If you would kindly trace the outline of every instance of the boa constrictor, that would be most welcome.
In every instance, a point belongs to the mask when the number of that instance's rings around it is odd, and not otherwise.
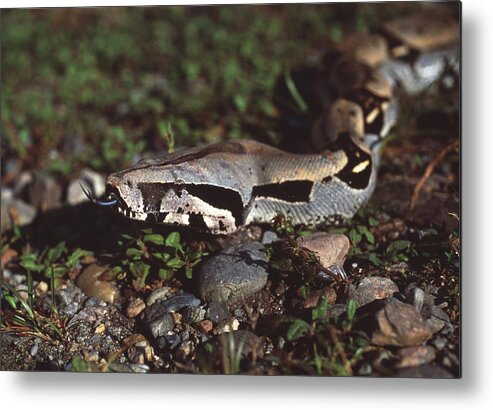
[[[311,143],[316,153],[294,154],[257,142],[246,140],[230,141],[176,152],[160,159],[142,160],[132,168],[111,174],[107,177],[106,200],[94,201],[100,205],[107,205],[128,218],[151,222],[187,226],[214,234],[230,234],[243,225],[268,222],[279,213],[289,217],[294,224],[316,225],[333,221],[341,217],[350,218],[369,199],[375,188],[381,143],[396,121],[397,109],[396,88],[401,87],[409,93],[418,93],[450,72],[458,74],[459,66],[458,48],[459,28],[457,19],[451,16],[418,15],[402,18],[388,22],[379,34],[358,35],[344,41],[337,49],[327,53],[325,59],[325,75],[318,83],[324,110],[313,125]]]

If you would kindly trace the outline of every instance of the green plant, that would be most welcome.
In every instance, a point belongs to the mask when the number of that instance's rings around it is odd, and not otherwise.
[[[132,275],[136,287],[140,288],[144,286],[147,278],[151,271],[155,271],[160,279],[167,280],[171,279],[178,271],[184,271],[186,279],[192,279],[193,269],[207,253],[201,244],[182,244],[179,232],[171,232],[165,237],[149,228],[141,230],[141,236],[136,239],[127,234],[122,234],[122,240],[117,241],[124,250],[125,256],[121,263],[122,267],[118,266],[112,270],[117,274],[122,273],[123,269],[127,269]]]

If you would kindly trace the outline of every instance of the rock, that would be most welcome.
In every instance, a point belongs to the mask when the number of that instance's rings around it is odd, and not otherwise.
[[[47,283],[43,281],[38,282],[34,288],[35,294],[38,296],[40,296],[46,293],[46,291],[47,293],[49,288]]]
[[[200,305],[201,301],[193,295],[188,293],[184,293],[169,298],[165,300],[159,302],[166,310],[168,312],[176,312],[180,310],[185,307],[195,307]]]
[[[396,377],[411,378],[433,378],[440,379],[451,378],[455,377],[448,371],[439,366],[434,365],[430,364],[425,364],[421,366],[405,368],[397,372]]]
[[[414,346],[419,344],[428,339],[432,336],[432,332],[428,325],[427,325],[413,306],[396,300],[385,305],[382,309],[377,312],[376,317],[378,324],[378,329],[372,334],[372,343],[383,346],[385,345],[400,346]]]
[[[318,232],[306,237],[301,237],[296,240],[298,246],[313,252],[318,257],[321,264],[324,268],[332,271],[341,276],[346,277],[342,267],[345,259],[350,248],[350,241],[344,234],[328,234],[324,232]]]
[[[206,312],[206,318],[211,320],[214,324],[217,324],[223,320],[227,319],[230,315],[227,305],[223,303],[211,303],[208,308]]]
[[[218,324],[214,330],[214,333],[217,334],[227,333],[238,330],[239,326],[239,321],[235,318],[231,318],[223,321]]]
[[[357,308],[368,304],[376,300],[384,299],[391,296],[399,290],[396,284],[390,279],[383,277],[367,277],[360,281],[358,286],[350,285],[348,291],[348,297],[356,302]]]
[[[188,306],[182,309],[183,318],[184,323],[194,323],[202,321],[205,317],[206,311],[205,309],[197,306]]]
[[[246,297],[251,295],[262,289],[267,282],[268,275],[267,268],[268,257],[265,248],[261,243],[255,242],[250,242],[231,247],[208,259],[202,266],[199,271],[199,292],[202,298],[208,301],[221,302],[229,303]]]
[[[264,245],[268,245],[278,240],[278,236],[275,232],[268,230],[264,232],[262,237],[261,242]]]
[[[200,330],[205,333],[209,333],[213,328],[213,324],[212,321],[208,320],[204,320],[198,323],[198,325]]]
[[[14,225],[23,226],[30,224],[35,218],[37,213],[36,208],[17,199],[4,199],[4,194],[2,191],[1,208],[0,231],[5,232],[13,228]]]
[[[146,301],[147,306],[151,306],[153,303],[161,301],[166,299],[175,293],[171,287],[166,287],[166,286],[154,290],[148,297]]]
[[[144,310],[146,306],[145,302],[142,299],[139,298],[132,300],[129,304],[126,309],[126,314],[129,318],[133,318],[137,316]]]
[[[434,306],[434,298],[430,295],[426,293],[420,288],[415,286],[416,285],[412,285],[407,288],[404,292],[406,299],[410,304],[414,305],[417,311],[421,312],[424,306]]]
[[[154,303],[143,311],[141,315],[142,320],[153,336],[155,338],[168,335],[174,328],[174,324],[171,316],[168,312],[165,307],[158,303]]]
[[[99,197],[105,193],[105,179],[100,175],[94,171],[88,169],[84,169],[81,173],[79,178],[71,182],[67,190],[67,196],[66,200],[68,204],[73,205],[77,205],[88,201],[88,199],[84,193],[81,188],[81,184],[86,188],[87,188],[97,197]]]
[[[91,264],[83,270],[76,280],[76,284],[87,296],[94,297],[109,303],[114,303],[120,296],[119,291],[115,284],[111,282],[100,280],[104,273],[109,271],[108,267],[95,264]]]
[[[330,318],[336,318],[346,313],[347,309],[347,305],[345,304],[336,304],[332,305],[329,305],[327,311],[327,317]]]
[[[427,306],[422,310],[421,314],[425,319],[425,323],[431,328],[433,333],[436,333],[440,331],[445,334],[453,332],[453,327],[450,321],[450,319],[446,312],[440,308],[436,306]]]
[[[34,173],[32,182],[27,187],[27,194],[30,204],[43,212],[60,207],[61,206],[62,190],[60,186],[54,178],[40,173]]]
[[[400,349],[397,353],[399,360],[396,364],[396,368],[402,368],[419,366],[430,362],[434,360],[436,356],[435,351],[432,347],[428,346],[413,346],[411,347],[407,347]]]

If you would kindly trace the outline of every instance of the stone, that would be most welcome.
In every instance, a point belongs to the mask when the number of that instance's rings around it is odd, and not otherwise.
[[[212,323],[217,324],[223,320],[228,318],[230,315],[227,305],[223,303],[211,303],[208,308],[206,312],[206,318],[212,321]]]
[[[4,195],[2,191],[0,223],[0,231],[5,232],[13,228],[14,225],[23,226],[27,225],[33,222],[37,213],[36,208],[18,199],[4,199]]]
[[[193,295],[188,293],[184,293],[169,298],[165,300],[159,302],[166,310],[168,312],[176,312],[180,310],[185,307],[195,307],[200,305],[201,301]]]
[[[60,186],[53,177],[36,172],[33,175],[33,180],[27,187],[27,194],[30,204],[43,212],[60,207],[61,206],[62,190]]]
[[[166,299],[175,293],[171,287],[166,287],[166,286],[154,290],[148,297],[146,301],[147,306],[151,306],[153,303],[161,301]]]
[[[85,268],[76,280],[76,285],[88,296],[96,298],[109,303],[113,303],[120,298],[120,294],[116,285],[112,282],[101,280],[104,274],[110,270],[107,266],[103,266],[96,264],[91,264]]]
[[[77,205],[88,201],[89,200],[81,188],[81,184],[91,192],[93,193],[95,197],[101,197],[105,192],[105,179],[101,175],[90,169],[84,169],[81,173],[79,178],[71,182],[68,187],[66,202],[70,205]]]
[[[339,275],[345,278],[345,274],[342,268],[343,265],[350,248],[350,242],[346,235],[340,234],[328,234],[324,232],[318,232],[306,237],[301,237],[296,240],[297,245],[314,253],[319,259],[321,265],[326,269],[330,270]]]
[[[214,334],[219,334],[232,332],[238,330],[239,326],[239,321],[235,318],[229,318],[219,323],[214,330]]]
[[[145,303],[142,299],[138,298],[133,300],[128,304],[128,305],[126,309],[126,314],[129,318],[133,318],[137,316],[146,308],[146,304]]]
[[[174,324],[171,316],[168,312],[165,307],[158,303],[155,303],[148,307],[142,312],[140,317],[155,339],[156,338],[168,335],[174,328]]]
[[[376,300],[384,299],[390,297],[399,290],[396,284],[391,280],[385,277],[367,277],[360,281],[357,286],[350,285],[348,291],[348,297],[356,302],[357,308],[368,304]]]
[[[182,309],[183,321],[186,323],[194,323],[202,321],[205,317],[206,311],[205,309],[198,306],[188,306]]]
[[[436,358],[435,351],[432,347],[428,346],[414,346],[410,347],[406,347],[398,350],[397,354],[399,358],[398,362],[396,363],[396,367],[398,368],[413,367],[422,365],[433,361]]]
[[[43,281],[38,282],[34,288],[35,294],[38,296],[40,296],[48,292],[49,288],[47,283]]]
[[[419,344],[428,339],[432,336],[432,331],[419,314],[414,307],[408,304],[395,300],[387,304],[375,314],[378,325],[372,336],[372,343],[383,346],[387,345],[396,346],[414,346]]]
[[[327,311],[327,317],[330,318],[336,318],[346,313],[347,309],[347,305],[345,304],[336,304],[332,305],[329,305]]]
[[[212,321],[206,319],[198,323],[198,326],[201,331],[205,333],[209,333],[213,328],[213,324]]]
[[[268,230],[264,232],[262,236],[261,242],[263,245],[267,245],[271,244],[279,239],[277,234],[275,232]]]
[[[231,247],[208,259],[202,266],[199,271],[199,294],[205,300],[209,301],[230,303],[247,297],[259,291],[266,285],[268,276],[267,265],[268,267],[268,256],[265,248],[261,243],[255,242],[250,242]]]

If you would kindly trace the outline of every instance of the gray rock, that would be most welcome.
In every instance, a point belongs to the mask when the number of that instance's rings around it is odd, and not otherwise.
[[[193,295],[188,293],[184,293],[172,297],[158,303],[168,312],[176,312],[180,310],[185,307],[195,307],[200,305],[201,301]]]
[[[266,231],[265,231],[262,237],[261,242],[264,245],[268,245],[278,240],[278,236],[275,232],[268,230]]]
[[[376,300],[384,299],[390,297],[399,290],[396,284],[388,278],[382,277],[367,277],[360,281],[358,286],[350,285],[348,292],[348,297],[352,299],[356,302],[357,307],[360,307],[370,303]]]
[[[154,290],[148,297],[146,301],[147,306],[149,306],[153,304],[154,303],[164,300],[168,298],[172,295],[174,291],[171,287],[166,287],[166,286]]]
[[[188,323],[194,323],[202,321],[205,317],[206,311],[205,309],[198,306],[188,306],[184,308],[183,308],[182,312],[181,312],[183,316],[182,318],[183,322]]]
[[[173,330],[174,324],[171,316],[168,312],[165,307],[158,303],[155,303],[145,309],[141,315],[142,320],[153,336],[155,338],[166,335]]]
[[[345,304],[336,304],[332,305],[329,305],[327,311],[327,316],[330,318],[336,318],[340,316],[345,313],[346,313],[347,309],[347,305]]]
[[[434,298],[430,295],[425,292],[420,288],[414,285],[410,285],[404,292],[405,296],[406,296],[406,300],[416,308],[417,312],[421,312],[424,306],[434,306]]]
[[[266,250],[262,244],[257,242],[251,242],[231,247],[212,257],[205,262],[199,271],[199,292],[202,298],[208,301],[225,302],[232,302],[244,298],[253,294],[260,290],[265,286],[268,277],[267,266],[268,259]]]
[[[382,309],[377,312],[376,317],[378,323],[378,327],[372,335],[372,343],[377,345],[408,346],[414,346],[419,344],[428,339],[432,336],[432,331],[412,305],[398,301],[393,301],[385,305]]]
[[[222,321],[228,318],[229,318],[230,314],[227,305],[223,303],[211,303],[208,308],[206,312],[206,318],[210,320],[213,324],[217,324]]]
[[[82,185],[90,190],[97,198],[105,193],[105,179],[99,174],[89,169],[84,169],[81,173],[79,178],[71,182],[67,190],[67,196],[66,200],[68,204],[72,205],[76,205],[88,201],[88,199],[82,190],[80,185]]]

